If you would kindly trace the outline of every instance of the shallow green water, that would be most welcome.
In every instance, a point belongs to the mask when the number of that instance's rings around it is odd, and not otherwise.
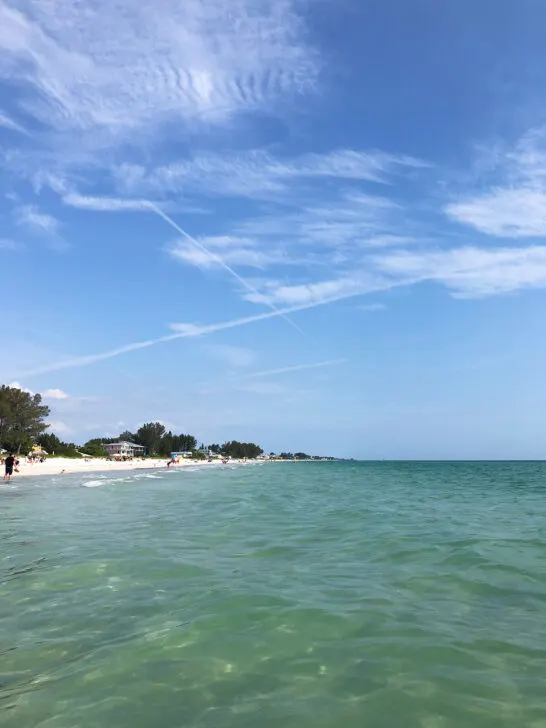
[[[97,475],[29,480],[0,491],[0,726],[57,728],[268,727],[282,728],[517,727],[546,728],[546,463],[387,464],[312,463],[251,466],[211,471],[140,474],[123,478]]]

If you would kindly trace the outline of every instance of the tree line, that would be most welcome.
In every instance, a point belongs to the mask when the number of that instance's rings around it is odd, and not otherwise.
[[[115,438],[94,438],[83,445],[83,451],[87,454],[94,456],[102,456],[106,454],[103,445],[120,441],[125,441],[145,447],[147,455],[168,457],[174,452],[192,452],[197,450],[197,439],[191,434],[173,434],[172,431],[167,431],[164,425],[158,422],[144,423],[136,432],[125,431]]]
[[[46,421],[50,414],[50,408],[42,403],[41,394],[32,394],[15,387],[3,385],[0,388],[0,448],[19,454],[29,452],[34,445],[38,445],[48,453],[68,457],[80,457],[83,453],[95,457],[102,457],[106,455],[104,444],[125,440],[144,447],[148,456],[169,457],[174,452],[191,452],[197,457],[206,457],[207,452],[237,459],[247,458],[251,459],[263,454],[262,448],[255,444],[231,440],[222,445],[216,444],[205,446],[202,442],[198,448],[198,440],[192,435],[167,431],[165,426],[159,422],[144,423],[136,432],[125,431],[115,438],[94,438],[81,445],[64,442],[56,434],[46,431],[49,427]]]

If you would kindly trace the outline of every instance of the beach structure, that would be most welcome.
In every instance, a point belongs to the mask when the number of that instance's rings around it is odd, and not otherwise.
[[[179,459],[184,459],[191,458],[193,454],[191,451],[179,451],[177,452],[172,452],[170,457],[176,460]]]
[[[43,457],[49,454],[45,449],[38,445],[33,445],[31,450],[29,454],[30,457]]]
[[[127,441],[119,441],[119,442],[103,444],[103,447],[110,457],[122,458],[143,457],[146,453],[146,447]]]

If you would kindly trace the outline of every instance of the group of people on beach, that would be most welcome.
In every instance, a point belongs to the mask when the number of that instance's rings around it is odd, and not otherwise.
[[[0,461],[5,467],[4,481],[11,481],[14,472],[19,472],[18,468],[19,464],[19,459],[14,456],[11,452],[6,458],[2,458]]]

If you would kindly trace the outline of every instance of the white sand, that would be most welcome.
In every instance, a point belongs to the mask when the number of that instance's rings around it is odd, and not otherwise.
[[[140,460],[117,462],[99,458],[86,460],[82,459],[58,458],[48,458],[45,462],[28,464],[21,457],[19,468],[19,473],[14,473],[13,480],[27,476],[52,475],[76,473],[89,473],[107,471],[115,472],[120,471],[151,470],[161,468],[166,470],[168,458],[158,459]],[[178,464],[170,467],[174,469],[178,469],[190,466],[213,467],[221,464],[220,460],[215,460],[210,463],[206,461],[185,460]],[[3,476],[3,468],[0,478]]]

